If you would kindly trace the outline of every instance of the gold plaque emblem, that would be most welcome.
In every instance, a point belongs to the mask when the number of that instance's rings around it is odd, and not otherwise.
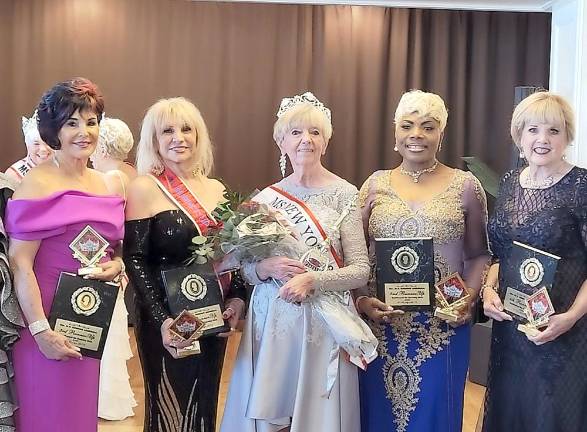
[[[541,283],[544,275],[544,270],[543,266],[539,260],[533,257],[531,257],[523,261],[520,267],[520,273],[521,279],[523,283],[532,287],[535,287]]]
[[[419,262],[419,257],[417,253],[411,248],[407,246],[402,246],[394,251],[392,255],[391,260],[392,265],[398,274],[412,273],[417,269]]]
[[[204,279],[200,276],[196,274],[190,274],[185,277],[181,283],[181,290],[184,296],[191,301],[201,300],[206,296],[207,292],[207,285]]]
[[[82,315],[89,316],[95,313],[98,309],[101,303],[100,297],[98,293],[94,288],[90,287],[81,287],[76,290],[72,295],[71,299],[71,303],[74,311],[78,314]]]

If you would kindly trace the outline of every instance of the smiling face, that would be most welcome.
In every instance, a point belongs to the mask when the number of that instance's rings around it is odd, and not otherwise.
[[[82,111],[76,110],[66,121],[63,125],[58,134],[58,138],[61,145],[60,149],[62,154],[77,159],[88,159],[96,149],[99,133],[99,127],[97,114],[95,112],[86,110]]]
[[[33,162],[33,163],[37,165],[43,162],[52,157],[53,151],[41,138],[38,132],[35,127],[35,130],[28,133],[25,139],[27,150],[28,155]]]
[[[293,127],[284,135],[283,139],[279,145],[281,152],[287,154],[294,169],[304,167],[316,166],[321,164],[321,156],[325,153],[327,146],[327,142],[320,128],[314,125],[301,124]]]
[[[397,149],[405,161],[418,165],[423,165],[432,164],[436,156],[443,135],[438,121],[429,116],[421,116],[417,113],[413,113],[402,117],[397,123],[395,131],[396,145]]]
[[[527,124],[523,128],[520,140],[520,146],[525,158],[530,165],[539,166],[557,165],[563,158],[567,145],[567,134],[564,126],[554,124],[532,121]]]
[[[156,136],[158,144],[158,151],[160,156],[164,163],[181,163],[191,161],[196,158],[197,140],[196,128],[180,118],[163,120],[156,128]]]

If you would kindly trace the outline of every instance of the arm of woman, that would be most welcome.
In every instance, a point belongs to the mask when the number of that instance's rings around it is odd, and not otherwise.
[[[36,277],[33,270],[33,263],[40,245],[41,240],[29,241],[11,239],[9,249],[10,264],[14,275],[14,282],[16,294],[22,311],[28,323],[34,338],[40,350],[46,358],[54,360],[67,360],[71,358],[82,358],[78,348],[71,344],[66,337],[50,329],[43,309],[40,291]]]
[[[576,322],[583,318],[587,312],[587,279],[585,279],[580,287],[573,303],[568,311],[558,314],[552,315],[549,319],[548,325],[544,331],[534,337],[528,338],[536,344],[540,345],[554,340],[572,328]],[[576,198],[576,207],[573,211],[577,224],[578,231],[582,241],[584,250],[587,254],[587,179],[584,175],[575,190]],[[584,267],[587,264],[583,263]]]
[[[295,276],[280,289],[280,296],[285,299],[300,302],[316,291],[346,291],[355,289],[366,284],[368,280],[370,270],[366,244],[362,228],[361,213],[359,209],[353,209],[340,225],[340,234],[344,266],[336,269],[319,272],[306,272]],[[354,197],[354,193],[347,196],[341,196],[341,202],[345,203]]]
[[[148,261],[151,254],[150,241],[152,218],[152,213],[150,205],[155,185],[151,180],[145,177],[137,177],[131,184],[129,188],[126,209],[125,237],[123,243],[123,256],[129,278],[132,282],[139,301],[153,322],[161,327],[166,320],[173,320],[160,299],[160,291],[157,286],[156,280],[153,276]]]

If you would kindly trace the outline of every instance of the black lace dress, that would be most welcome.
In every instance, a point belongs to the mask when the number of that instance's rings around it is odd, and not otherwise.
[[[585,370],[587,359],[587,317],[583,317],[570,330],[551,342],[538,346],[528,340],[524,334],[517,330],[515,322],[493,322],[493,328],[489,378],[485,406],[484,432],[583,432],[587,431],[587,374]],[[549,293],[557,314],[569,309],[587,276],[587,170],[575,167],[564,178],[549,188],[538,190],[522,189],[519,183],[519,170],[506,174],[502,180],[494,214],[489,223],[489,233],[492,250],[503,268],[512,250],[512,241],[516,240],[557,255],[561,257],[552,289]],[[505,293],[499,292],[502,299]]]
[[[179,266],[188,258],[191,241],[196,234],[196,228],[183,212],[177,210],[163,211],[150,218],[128,221],[125,226],[124,257],[130,279],[136,291],[136,336],[145,384],[145,411],[144,432],[215,432],[215,424],[218,393],[226,343],[226,339],[213,336],[200,339],[201,354],[175,360],[163,347],[160,330],[161,324],[170,316],[164,288],[161,279],[161,270]],[[232,279],[228,297],[245,298],[244,283],[236,271]]]

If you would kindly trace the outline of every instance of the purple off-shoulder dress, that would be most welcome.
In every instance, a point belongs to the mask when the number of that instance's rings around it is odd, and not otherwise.
[[[40,290],[45,315],[49,314],[60,272],[76,272],[81,265],[72,255],[69,244],[86,225],[91,225],[114,247],[123,239],[124,219],[124,201],[121,197],[94,195],[76,191],[61,191],[40,199],[16,199],[8,202],[5,221],[7,234],[13,239],[33,241],[41,240],[34,264],[34,270]],[[99,361],[91,358],[65,361],[48,360],[39,350],[28,330],[22,330],[20,341],[15,345],[13,357],[19,405],[16,415],[18,432],[93,432],[97,430],[98,388],[99,384]],[[112,252],[110,247],[104,260],[109,260]]]

